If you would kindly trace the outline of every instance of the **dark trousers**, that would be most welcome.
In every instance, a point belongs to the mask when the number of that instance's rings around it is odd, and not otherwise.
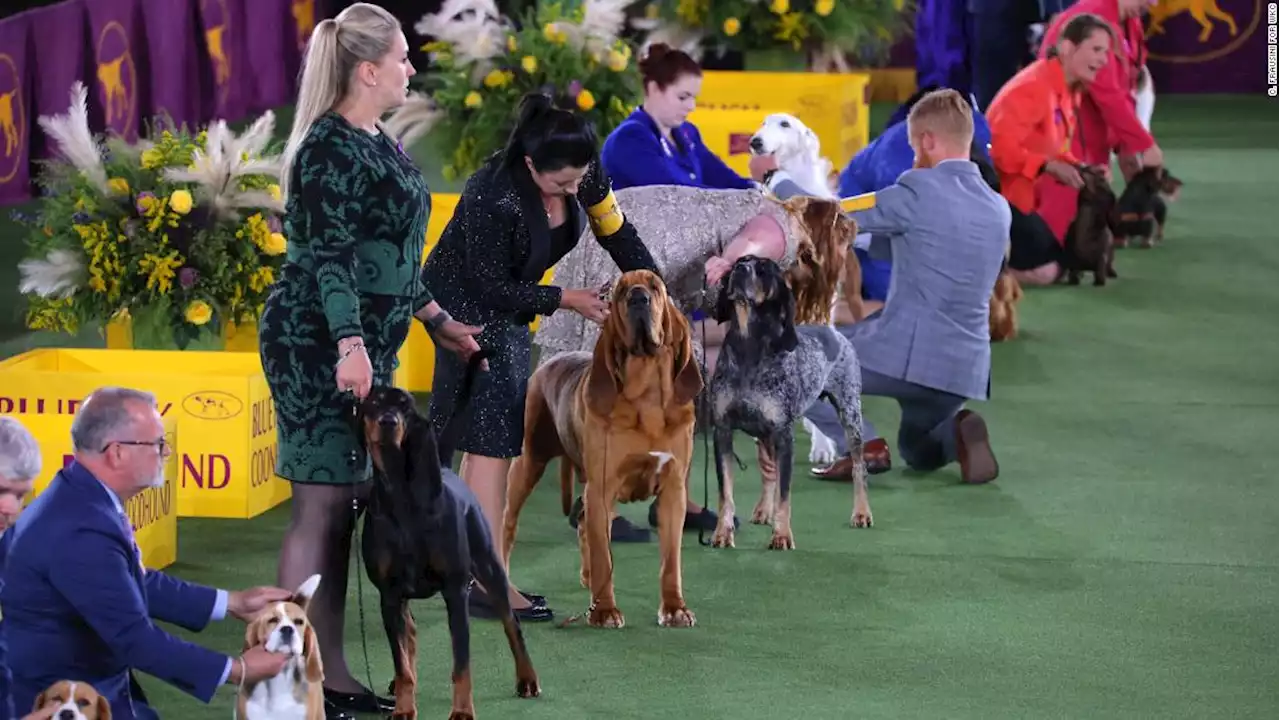
[[[1040,216],[1034,213],[1024,213],[1010,204],[1012,219],[1010,233],[1010,249],[1009,268],[1020,271],[1031,270],[1061,259],[1062,249],[1050,228]]]
[[[968,16],[969,28],[969,65],[972,70],[972,89],[980,110],[984,113],[1001,87],[1017,73],[1028,52],[1026,33],[1030,19],[1023,13],[970,12]]]

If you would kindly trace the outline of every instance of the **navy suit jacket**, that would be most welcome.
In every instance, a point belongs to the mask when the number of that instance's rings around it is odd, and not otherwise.
[[[672,131],[678,146],[674,147],[662,137],[656,123],[642,108],[638,108],[607,137],[601,152],[601,163],[612,181],[613,190],[620,190],[628,187],[658,185],[680,185],[719,189],[750,189],[756,186],[750,179],[740,176],[705,146],[696,127],[687,122]]]
[[[147,720],[158,717],[131,673],[135,669],[156,676],[204,702],[210,701],[230,670],[230,657],[177,638],[153,624],[153,617],[197,632],[226,612],[226,592],[181,581],[156,570],[144,570],[123,506],[112,492],[83,467],[74,462],[56,475],[47,489],[25,509],[6,534],[9,551],[0,592],[4,632],[13,678],[12,698],[16,710],[29,712],[38,693],[62,678],[89,682],[109,701],[115,720]]]
[[[3,610],[0,606],[0,718],[8,719],[18,717],[15,712],[12,696],[12,674],[9,668],[7,654],[7,645],[4,638]],[[3,573],[9,545],[9,540],[13,533],[5,532],[0,538],[0,591],[3,587]]]

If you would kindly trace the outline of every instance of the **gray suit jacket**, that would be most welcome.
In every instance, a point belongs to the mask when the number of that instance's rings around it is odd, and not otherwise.
[[[876,207],[851,214],[860,231],[873,234],[872,256],[884,257],[883,244],[891,245],[892,273],[884,309],[854,326],[854,340],[862,365],[882,374],[973,399],[989,398],[990,364],[989,301],[1003,261],[1010,231],[1011,213],[1007,202],[984,182],[975,163],[953,159],[930,169],[913,169],[901,174],[896,184],[876,193]],[[774,193],[784,199],[800,193],[798,187],[787,178],[776,174],[771,183]]]

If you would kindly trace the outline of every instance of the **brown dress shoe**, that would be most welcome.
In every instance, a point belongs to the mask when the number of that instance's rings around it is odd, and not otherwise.
[[[998,464],[990,446],[987,426],[981,416],[975,412],[967,409],[959,412],[956,417],[955,426],[957,451],[963,483],[980,484],[989,482],[997,478],[999,471]]]
[[[887,442],[883,439],[875,439],[864,444],[863,457],[867,474],[878,474],[886,472],[891,469],[891,456]],[[827,466],[814,468],[810,471],[813,476],[820,479],[833,481],[852,482],[852,460],[846,456]]]

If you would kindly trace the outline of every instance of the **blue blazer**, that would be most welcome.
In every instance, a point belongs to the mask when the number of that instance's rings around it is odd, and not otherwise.
[[[143,566],[125,512],[117,497],[84,468],[74,461],[56,475],[47,489],[24,510],[8,533],[9,552],[0,599],[13,679],[13,707],[29,713],[37,694],[62,678],[89,682],[108,700],[116,720],[147,720],[158,718],[132,674],[134,668],[154,676],[207,703],[226,678],[232,664],[229,657],[177,638],[153,624],[153,617],[197,632],[226,612],[226,592],[185,582]]]
[[[0,718],[8,719],[19,717],[15,712],[12,696],[12,674],[8,665],[7,650],[7,645],[4,639],[4,632],[3,611],[0,607]],[[0,538],[0,592],[3,587],[3,574],[9,546],[9,540],[12,536],[12,532],[5,532]]]
[[[663,139],[656,123],[642,108],[638,108],[606,138],[601,154],[602,163],[616,190],[637,186],[662,185],[680,185],[719,189],[749,189],[755,187],[752,181],[739,175],[704,145],[696,127],[687,122],[672,132],[677,141],[675,146]]]

